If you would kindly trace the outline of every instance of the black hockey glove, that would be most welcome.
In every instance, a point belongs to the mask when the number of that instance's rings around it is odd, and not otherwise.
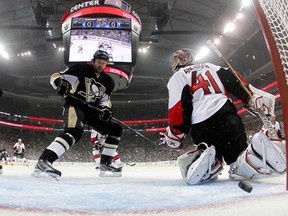
[[[66,98],[70,93],[71,88],[71,84],[66,80],[59,78],[54,81],[54,82],[57,87],[57,89],[56,90],[59,95],[60,95],[64,98]]]
[[[110,120],[112,118],[113,114],[112,110],[111,109],[111,108],[104,106],[100,107],[99,107],[101,111],[99,115],[99,119],[106,122]]]

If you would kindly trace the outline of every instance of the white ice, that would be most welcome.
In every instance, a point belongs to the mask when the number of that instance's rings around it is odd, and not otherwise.
[[[273,215],[281,216],[288,215],[288,196],[285,183],[286,175],[253,182],[254,190],[250,193],[245,192],[237,186],[238,182],[228,180],[227,166],[218,181],[192,186],[186,185],[182,180],[178,167],[174,165],[128,166],[123,167],[123,177],[99,177],[92,163],[54,163],[54,167],[62,171],[61,181],[38,179],[30,176],[34,168],[35,162],[30,162],[28,166],[22,165],[3,165],[3,173],[0,177],[0,215],[15,216],[64,215],[91,215],[114,216],[124,215],[143,216],[157,215],[162,216],[188,215],[215,216],[245,216],[255,215],[268,216]]]

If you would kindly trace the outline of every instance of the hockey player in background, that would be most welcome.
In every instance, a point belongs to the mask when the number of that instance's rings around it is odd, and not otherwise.
[[[274,107],[275,97],[268,93],[258,90],[256,95],[254,87],[241,80],[245,87],[239,83],[241,82],[230,69],[220,67],[210,63],[200,64],[193,64],[193,59],[189,50],[185,49],[181,49],[172,54],[171,59],[171,65],[174,73],[167,84],[169,94],[168,113],[170,124],[167,128],[165,133],[160,133],[160,142],[175,150],[182,150],[182,141],[190,131],[194,144],[194,148],[186,153],[178,157],[178,163],[184,181],[191,185],[217,178],[217,176],[222,171],[224,162],[230,165],[230,179],[246,178],[249,179],[256,177],[270,176],[272,172],[281,173],[286,170],[285,160],[282,152],[278,149],[260,132],[254,135],[252,140],[252,144],[247,147],[247,139],[244,127],[241,118],[238,114],[235,106],[229,97],[230,94],[241,100],[251,111],[258,112],[260,108],[266,108],[266,114],[270,114],[274,113]],[[266,151],[270,151],[269,155],[262,151],[262,142],[265,144]],[[261,160],[265,154],[266,161]]]
[[[14,157],[12,158],[12,162],[17,162],[20,158],[22,162],[26,162],[26,160],[24,156],[25,148],[25,146],[21,139],[18,139],[17,143],[15,143],[13,147],[14,153]]]
[[[3,159],[4,159],[6,164],[7,164],[7,160],[8,154],[5,148],[1,148],[0,151],[0,164]]]
[[[110,42],[106,44],[106,52],[108,53],[109,57],[109,61],[113,61],[113,50],[112,43]]]
[[[101,134],[95,130],[92,129],[91,132],[91,142],[93,143],[93,147],[92,151],[94,162],[95,160],[96,165],[95,169],[99,169],[100,165],[100,159],[102,150],[105,143],[106,138],[107,136]],[[116,152],[115,151],[113,158],[113,159],[118,167],[123,167],[123,163],[121,161],[119,154]]]
[[[78,48],[78,53],[84,54],[83,53],[83,45],[79,45]]]
[[[268,136],[268,137],[272,142],[275,146],[276,144],[286,155],[286,144],[285,139],[281,132],[281,127],[278,121],[276,121],[276,117],[275,115],[271,115],[269,118],[269,121],[272,127],[272,130],[274,130],[274,133],[269,133],[269,128],[268,126],[264,124],[262,127],[262,130],[264,134]]]
[[[112,118],[113,115],[112,110],[109,106],[111,104],[110,97],[115,85],[114,81],[108,74],[103,72],[108,62],[109,57],[106,52],[98,50],[94,54],[90,64],[77,64],[72,66],[64,71],[55,73],[51,77],[50,82],[53,87],[65,100],[65,107],[64,117],[65,127],[63,133],[59,134],[55,139],[44,151],[39,158],[32,176],[39,177],[52,177],[57,178],[61,176],[61,172],[53,167],[52,163],[58,159],[62,155],[73,145],[79,141],[83,134],[85,123],[101,133],[107,135],[103,148],[100,161],[100,171],[99,176],[106,176],[112,173],[113,176],[121,176],[122,168],[114,167],[111,163],[114,155],[117,150],[119,142],[121,138],[123,129],[121,125]]]
[[[100,41],[99,41],[98,45],[98,49],[102,51],[106,51],[104,49],[104,42]]]

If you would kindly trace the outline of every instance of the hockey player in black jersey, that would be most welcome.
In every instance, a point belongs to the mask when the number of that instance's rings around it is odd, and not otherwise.
[[[1,148],[0,151],[0,164],[3,158],[4,159],[6,164],[7,164],[7,160],[8,154],[5,148]]]
[[[103,150],[101,155],[100,168],[100,172],[99,176],[106,176],[108,170],[114,176],[121,176],[121,168],[116,168],[110,164],[116,151],[121,137],[123,129],[121,125],[112,118],[113,113],[111,107],[110,97],[115,85],[114,80],[107,74],[103,72],[109,60],[108,52],[98,50],[96,51],[90,64],[78,64],[70,67],[64,71],[54,73],[51,77],[50,82],[54,89],[64,98],[65,102],[64,109],[65,107],[64,117],[65,125],[64,132],[60,134],[55,139],[44,151],[41,155],[35,167],[35,171],[31,175],[35,177],[52,177],[57,178],[61,176],[61,172],[53,167],[52,163],[58,159],[62,155],[73,145],[79,141],[82,136],[85,124],[90,126],[101,133],[109,135],[105,141]],[[90,107],[97,107],[99,111],[93,109]]]

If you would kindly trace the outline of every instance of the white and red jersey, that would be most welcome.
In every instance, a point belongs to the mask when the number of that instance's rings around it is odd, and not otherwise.
[[[275,137],[270,137],[268,131],[268,127],[265,125],[262,126],[262,132],[268,136],[271,140],[278,140],[282,141],[280,140],[284,139],[281,132],[281,128],[279,123],[280,122],[276,121],[274,123],[270,121],[272,127],[275,131],[278,137],[277,138]]]
[[[204,121],[217,112],[226,102],[229,98],[229,92],[240,100],[247,99],[248,95],[239,83],[239,81],[231,71],[220,67],[210,63],[204,63],[206,64],[191,65],[181,68],[171,77],[167,85],[169,93],[168,115],[171,126],[180,126],[184,124],[196,124]],[[187,133],[187,131],[183,131],[181,132]],[[244,82],[246,86],[245,80]]]
[[[278,131],[281,130],[280,125],[278,121],[276,121],[273,123],[271,122],[273,128]]]
[[[91,135],[90,139],[92,143],[95,143],[95,141],[99,141],[97,142],[101,145],[104,145],[106,137],[106,136],[101,134],[95,130],[92,129],[91,131]]]
[[[92,129],[91,132],[91,141],[94,145],[93,146],[92,152],[94,161],[95,161],[96,165],[98,165],[100,164],[101,152],[101,147],[105,144],[106,136],[101,134],[95,130]],[[116,151],[113,156],[114,161],[119,165],[119,164],[123,165],[122,164],[120,157]]]
[[[19,142],[15,143],[15,145],[13,147],[15,153],[19,153],[20,154],[25,152],[25,147],[24,143],[20,143]]]

